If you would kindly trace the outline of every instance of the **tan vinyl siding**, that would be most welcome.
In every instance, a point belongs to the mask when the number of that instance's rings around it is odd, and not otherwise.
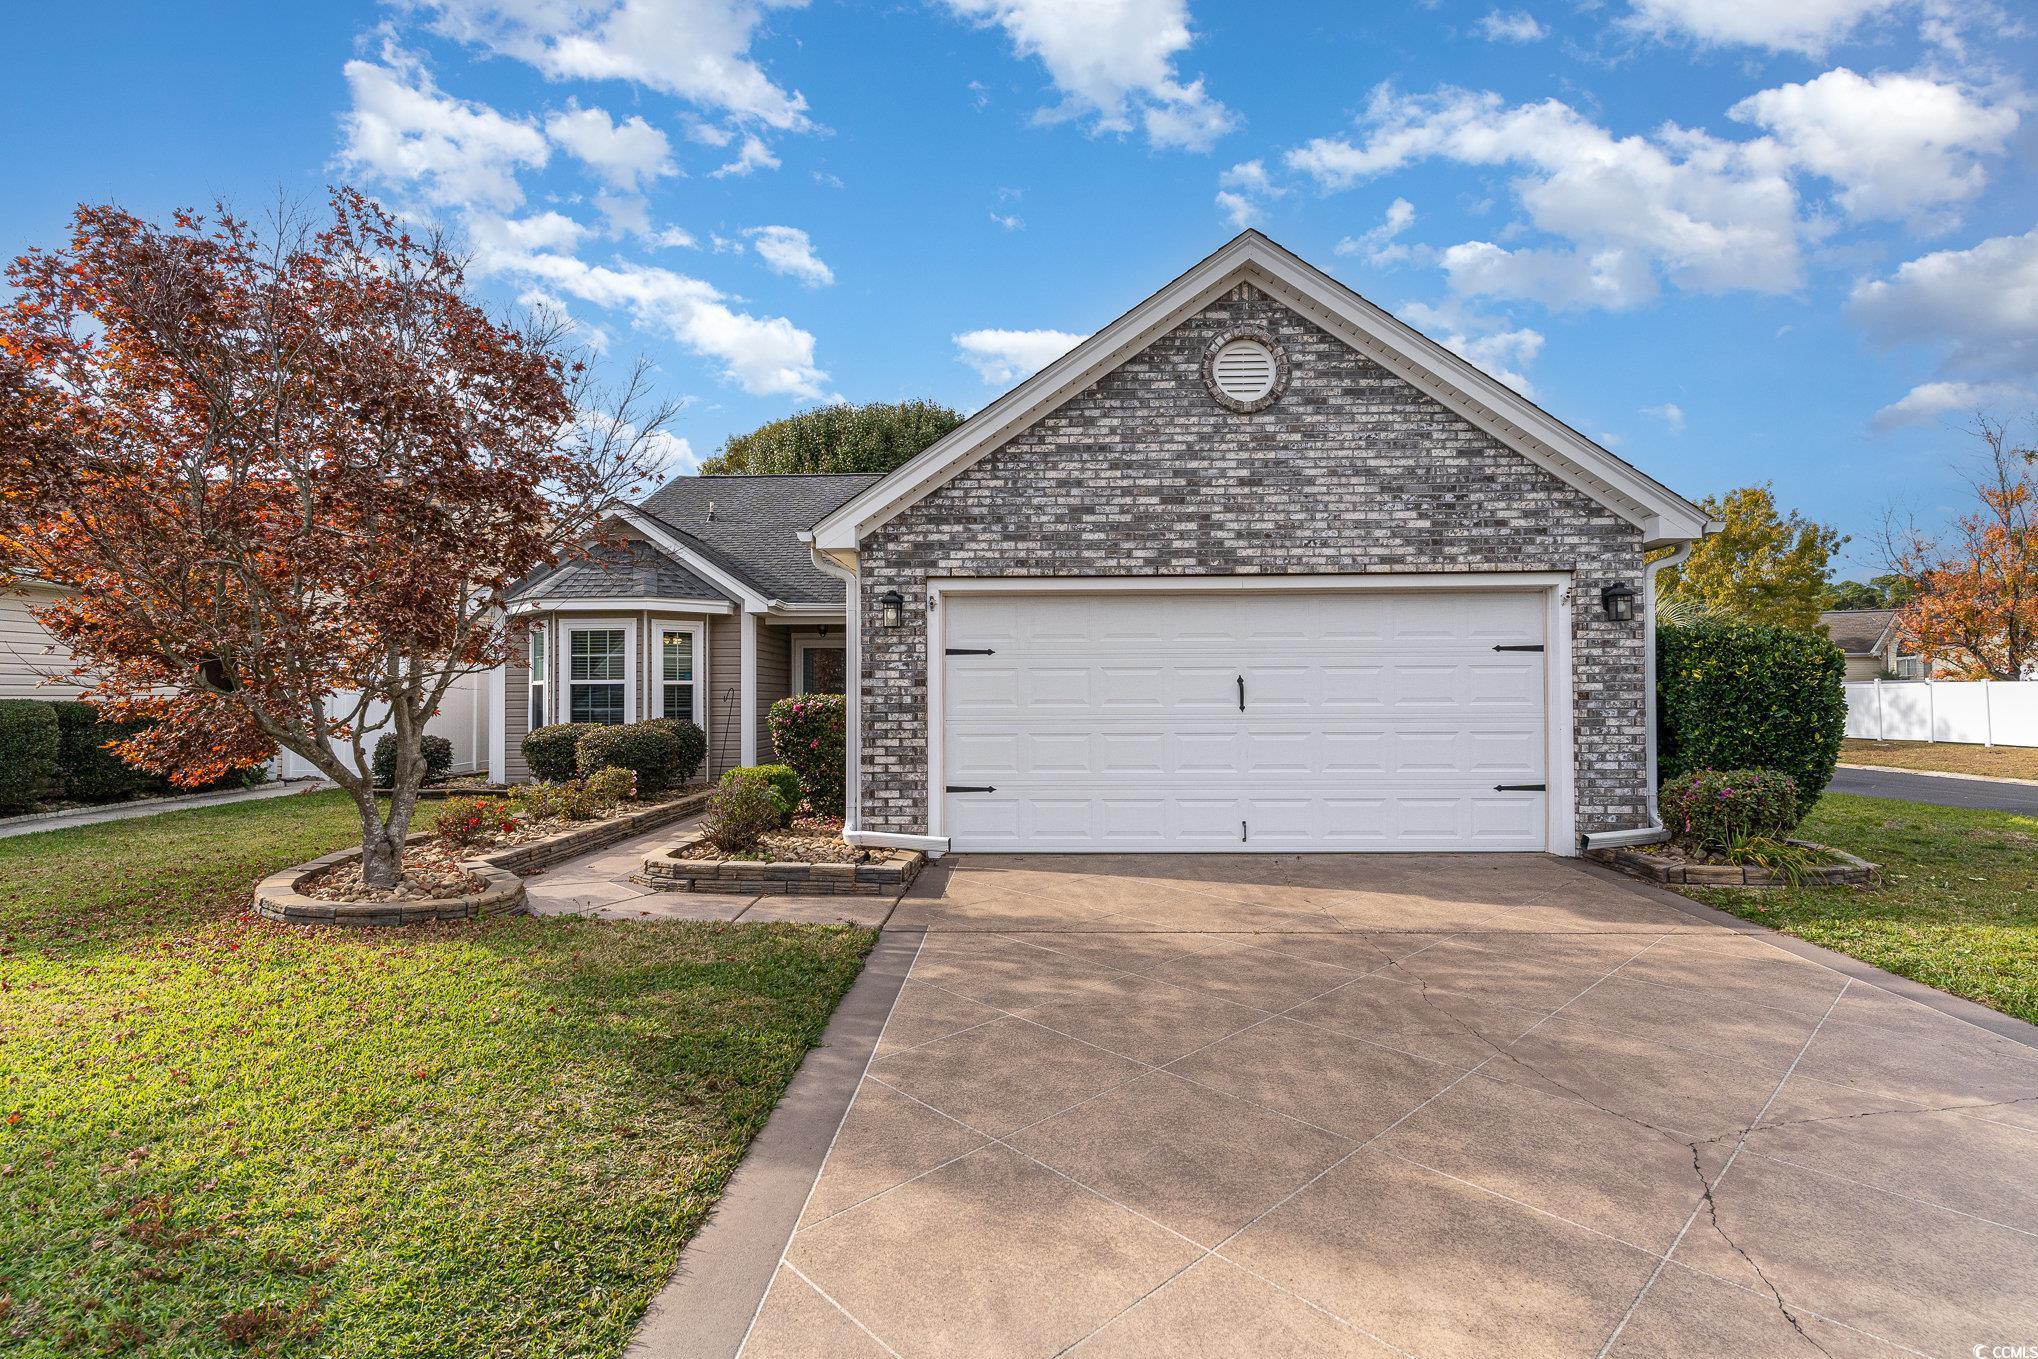
[[[768,726],[768,715],[773,703],[791,694],[791,643],[793,629],[761,622],[758,630],[757,659],[758,671],[755,714],[757,759],[762,764],[776,761]]]
[[[60,592],[45,587],[19,587],[0,592],[0,698],[60,699],[79,693],[79,686],[67,683],[46,685],[41,682],[44,675],[63,672],[70,665],[69,654],[31,614],[30,606],[45,605],[61,597]]]
[[[741,617],[734,615],[710,617],[707,622],[708,675],[710,686],[706,703],[709,776],[718,777],[724,770],[741,765],[740,707],[741,703]]]

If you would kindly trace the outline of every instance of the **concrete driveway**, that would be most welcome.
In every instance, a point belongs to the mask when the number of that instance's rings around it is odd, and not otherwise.
[[[746,1342],[747,1359],[876,1356],[1570,1356],[1971,1355],[1977,1346],[2038,1345],[2038,1050],[1676,908],[1644,890],[1547,857],[972,858],[925,876],[887,927],[926,930],[920,950]]]

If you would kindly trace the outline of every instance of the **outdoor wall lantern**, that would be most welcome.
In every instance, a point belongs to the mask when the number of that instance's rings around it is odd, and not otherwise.
[[[1633,589],[1624,583],[1615,583],[1604,588],[1602,592],[1602,606],[1608,618],[1616,622],[1631,622],[1635,618],[1636,595]]]
[[[881,622],[888,627],[898,627],[902,620],[904,598],[900,592],[895,589],[886,592],[881,598]]]

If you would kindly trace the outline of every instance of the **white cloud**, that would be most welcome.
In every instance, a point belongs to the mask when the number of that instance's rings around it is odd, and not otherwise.
[[[550,78],[621,79],[675,96],[730,116],[787,132],[808,127],[806,99],[774,83],[749,54],[757,30],[770,10],[800,6],[805,0],[409,0],[410,5],[433,16],[438,31],[527,63]]]
[[[510,209],[524,201],[517,170],[544,166],[550,155],[544,135],[528,122],[503,115],[488,105],[443,94],[419,59],[392,44],[384,44],[380,62],[353,60],[343,66],[353,106],[342,118],[344,141],[339,160],[348,170],[372,181],[414,192],[430,204]]]
[[[1408,199],[1396,197],[1389,205],[1380,224],[1359,236],[1342,238],[1333,249],[1340,255],[1364,254],[1370,264],[1381,266],[1393,264],[1410,257],[1409,248],[1394,241],[1416,221],[1416,212]]]
[[[990,220],[1007,231],[1023,230],[1025,226],[1024,220],[1016,214],[1000,214],[994,209],[989,211]]]
[[[1681,434],[1686,429],[1686,415],[1676,403],[1665,403],[1657,406],[1643,408],[1640,413],[1663,423],[1672,434]]]
[[[1480,35],[1490,41],[1517,43],[1534,43],[1548,36],[1549,30],[1526,11],[1520,10],[1505,12],[1495,9],[1482,18],[1475,27]]]
[[[552,112],[546,119],[546,131],[551,140],[584,163],[597,178],[614,190],[632,193],[651,181],[677,172],[670,155],[670,144],[664,133],[648,124],[641,116],[632,116],[617,125],[606,110],[568,105],[568,110]]]
[[[1817,55],[1849,34],[1866,19],[1886,15],[1904,5],[1908,0],[1629,0],[1631,12],[1622,21],[1628,28],[1662,38],[1683,38],[1703,44],[1738,44]]]
[[[1533,399],[1533,386],[1523,371],[1532,364],[1546,340],[1541,333],[1530,328],[1500,329],[1490,319],[1462,312],[1455,306],[1435,307],[1415,301],[1401,308],[1400,316],[1445,347],[1517,391]]]
[[[664,430],[653,431],[646,441],[645,451],[652,468],[652,475],[660,481],[677,476],[692,475],[698,471],[701,460],[692,448],[689,440],[683,436],[675,436]]]
[[[469,233],[478,248],[496,252],[569,251],[575,249],[588,234],[588,227],[558,212],[549,210],[518,219],[505,218],[486,213],[474,213],[467,220]]]
[[[2028,404],[2038,400],[2038,395],[2029,388],[2012,383],[1988,382],[1935,381],[1918,385],[1899,400],[1878,410],[1872,420],[1873,429],[1885,432],[1902,426],[1932,422],[1948,416],[1967,416],[2005,404]]]
[[[1917,218],[1927,210],[1973,199],[1988,178],[1978,159],[2001,153],[2021,118],[2015,102],[1988,103],[1968,88],[1915,75],[1879,73],[1866,77],[1842,66],[1801,84],[1788,84],[1752,95],[1730,109],[1730,116],[1772,132],[1796,164],[1842,186],[1836,198],[1852,217]]]
[[[689,350],[722,363],[725,376],[753,394],[819,398],[827,375],[814,364],[814,337],[783,317],[758,317],[736,311],[713,285],[677,272],[627,261],[601,266],[553,251],[494,247],[477,238],[476,272],[510,276],[598,307],[629,313],[639,325],[663,329]]]
[[[1863,281],[1853,289],[1849,302],[1854,315],[1885,343],[1922,342],[1941,345],[1945,364],[1957,376],[2018,376],[2038,371],[2038,228],[2023,235],[1990,238],[1968,249],[1935,252],[1904,263],[1889,278]]]
[[[1087,336],[1048,329],[1030,330],[983,329],[955,335],[960,360],[975,369],[986,383],[1003,385],[1031,375],[1043,368],[1084,340]]]
[[[1263,218],[1266,202],[1284,195],[1286,190],[1273,182],[1260,158],[1234,164],[1219,177],[1220,189],[1214,199],[1235,229],[1242,230]]]
[[[1541,300],[1551,305],[1633,306],[1655,295],[1659,276],[1692,291],[1790,291],[1801,279],[1797,201],[1784,152],[1769,138],[1737,143],[1667,124],[1648,136],[1616,137],[1557,99],[1510,107],[1496,94],[1445,88],[1425,96],[1405,96],[1383,85],[1371,98],[1362,141],[1322,137],[1288,153],[1286,163],[1333,191],[1429,157],[1519,171],[1512,186],[1533,225],[1566,242],[1562,247],[1512,249],[1490,242],[1467,242],[1443,254],[1454,287],[1462,291]]]
[[[722,178],[746,176],[759,169],[777,169],[781,162],[761,138],[753,134],[745,134],[736,157],[712,172],[712,178]]]
[[[746,229],[743,234],[750,239],[756,252],[773,272],[793,277],[810,287],[825,286],[834,283],[833,271],[816,256],[808,233],[801,229],[779,224]]]
[[[1043,115],[1050,119],[1089,116],[1096,131],[1123,133],[1141,125],[1151,143],[1160,147],[1205,150],[1237,124],[1236,114],[1206,91],[1201,79],[1182,80],[1175,59],[1193,43],[1186,0],[944,0],[957,16],[1001,27],[1021,55],[1041,60],[1064,102]]]

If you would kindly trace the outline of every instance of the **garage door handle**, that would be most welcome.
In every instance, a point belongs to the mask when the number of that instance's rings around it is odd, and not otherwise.
[[[1239,710],[1243,712],[1246,706],[1245,695],[1245,682],[1242,674],[1237,677]]]
[[[1546,784],[1503,784],[1494,786],[1494,791],[1546,791]]]
[[[1542,652],[1546,649],[1543,644],[1495,644],[1493,650],[1501,652]]]
[[[996,653],[992,648],[946,648],[945,654],[950,656],[961,655],[992,655]]]
[[[949,793],[986,793],[995,792],[995,786],[969,786],[947,785],[944,790]]]

